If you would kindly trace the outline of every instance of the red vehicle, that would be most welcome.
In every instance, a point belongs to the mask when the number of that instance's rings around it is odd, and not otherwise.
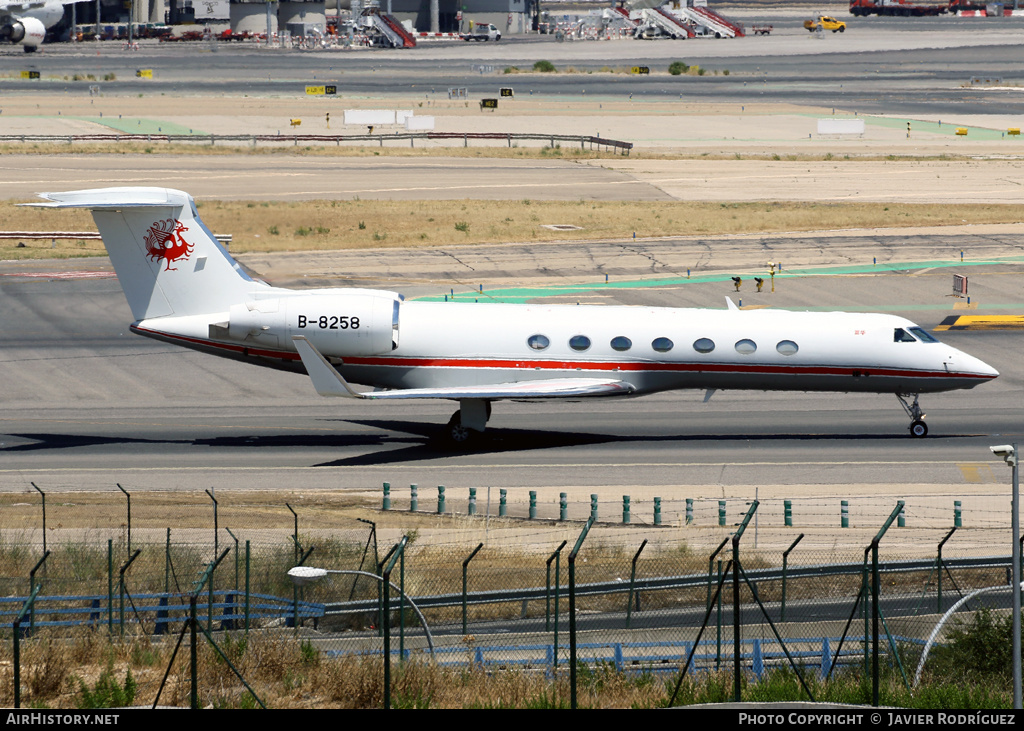
[[[850,13],[856,16],[878,15],[891,16],[935,16],[947,13],[951,4],[946,1],[931,3],[926,0],[850,0]]]

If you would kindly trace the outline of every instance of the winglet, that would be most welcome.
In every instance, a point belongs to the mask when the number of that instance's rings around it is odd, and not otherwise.
[[[351,387],[337,371],[310,342],[305,336],[293,336],[293,342],[305,368],[318,394],[327,397],[367,398],[364,394],[355,391]]]

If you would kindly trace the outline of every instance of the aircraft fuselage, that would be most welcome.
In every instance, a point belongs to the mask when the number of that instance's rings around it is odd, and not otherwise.
[[[347,340],[354,332],[345,316],[317,316],[321,312],[346,313],[349,295],[340,295],[334,304],[320,296],[322,307],[309,315],[276,312],[275,326],[250,334],[244,349],[236,342],[217,342],[206,335],[209,318],[166,318],[136,324],[137,332],[227,357],[302,371],[295,353],[282,345],[294,334],[306,335],[349,382],[385,389],[433,388],[566,377],[599,377],[625,380],[640,394],[679,389],[723,389],[921,393],[970,388],[997,376],[997,372],[980,360],[931,338],[913,323],[901,317],[871,313],[688,309],[623,306],[521,305],[516,304],[401,302],[395,347],[353,355]],[[359,323],[363,337],[370,338],[369,329],[391,326],[365,317]]]

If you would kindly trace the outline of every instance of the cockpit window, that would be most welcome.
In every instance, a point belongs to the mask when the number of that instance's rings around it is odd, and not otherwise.
[[[913,327],[908,330],[920,341],[926,343],[935,343],[939,342],[936,338],[922,328],[920,327]]]
[[[905,330],[902,328],[895,328],[894,333],[894,342],[916,342],[915,338]]]

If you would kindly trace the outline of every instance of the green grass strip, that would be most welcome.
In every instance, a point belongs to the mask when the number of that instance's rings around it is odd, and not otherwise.
[[[687,277],[679,276],[649,279],[583,283],[576,285],[557,285],[525,288],[521,287],[493,289],[482,292],[472,290],[456,293],[447,297],[459,303],[473,300],[500,303],[525,303],[546,298],[590,294],[610,289],[626,290],[655,288],[685,284],[724,282],[731,281],[732,276],[752,277],[758,275],[767,279],[770,275],[762,270],[753,273],[740,271]],[[910,270],[995,265],[1024,260],[1024,255],[997,260],[967,261],[952,260],[946,261],[900,262],[871,265],[813,267],[784,270],[776,275],[776,279],[806,277],[837,276]],[[414,298],[420,301],[445,301],[445,294]],[[870,311],[885,310],[885,306],[871,306]],[[918,306],[904,307],[900,305],[899,309],[914,309]],[[835,307],[823,307],[822,310],[829,310]],[[928,310],[931,306],[919,306]],[[812,310],[817,308],[798,308]]]

